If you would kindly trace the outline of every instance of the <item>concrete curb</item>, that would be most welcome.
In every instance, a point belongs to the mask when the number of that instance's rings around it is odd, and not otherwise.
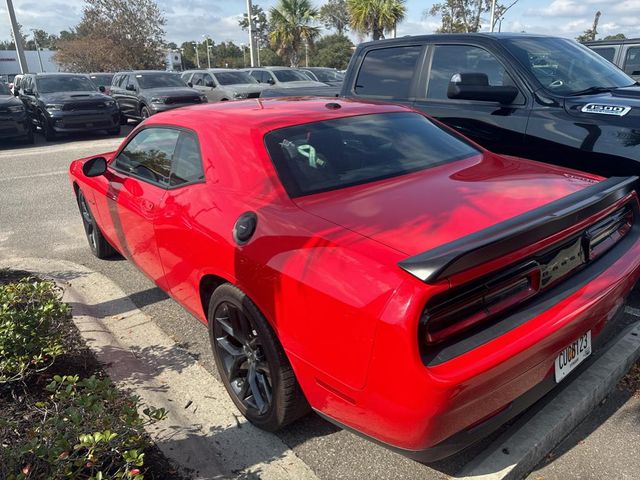
[[[481,456],[476,457],[463,468],[456,478],[470,480],[513,480],[523,478],[558,444],[585,419],[588,414],[614,389],[619,381],[640,357],[640,324],[637,323],[629,327],[612,342],[609,348],[586,369],[576,375],[566,387],[548,401],[538,410],[527,414],[484,450]]]
[[[43,277],[53,279],[65,288],[65,300],[73,306],[74,321],[87,343],[105,365],[110,378],[119,386],[139,395],[144,403],[158,407],[164,407],[169,413],[168,418],[150,429],[150,434],[164,454],[189,471],[196,479],[245,478],[318,480],[312,470],[301,460],[277,437],[254,427],[243,418],[230,399],[223,385],[210,374],[191,356],[163,332],[147,315],[140,311],[120,288],[103,275],[71,262],[43,259],[24,258],[3,260],[3,266],[31,271]]]

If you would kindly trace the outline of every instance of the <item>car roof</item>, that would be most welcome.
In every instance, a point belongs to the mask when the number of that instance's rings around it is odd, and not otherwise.
[[[361,43],[358,47],[373,45],[405,44],[408,42],[418,42],[422,43],[440,41],[467,41],[475,39],[479,39],[493,41],[498,41],[515,38],[565,38],[549,35],[525,33],[503,32],[477,32],[475,33],[447,33],[407,36]]]
[[[394,112],[402,112],[413,111],[407,107],[379,102],[356,100],[332,97],[288,97],[283,98],[261,98],[228,102],[219,102],[171,110],[157,116],[153,116],[146,120],[144,124],[173,124],[199,130],[204,124],[218,131],[223,128],[226,134],[246,134],[248,130],[258,131],[263,135],[272,130],[308,123],[359,115]]]
[[[601,46],[617,45],[632,44],[636,44],[640,43],[640,38],[632,38],[628,39],[608,40],[601,40],[584,42],[584,45],[589,46],[598,46],[603,45]]]

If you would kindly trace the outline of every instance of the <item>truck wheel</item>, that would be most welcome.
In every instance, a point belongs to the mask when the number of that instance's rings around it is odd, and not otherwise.
[[[40,125],[44,136],[47,141],[52,141],[56,139],[56,133],[44,114],[40,114]]]
[[[141,117],[143,120],[150,117],[151,115],[150,111],[149,111],[148,107],[144,106],[141,109]]]
[[[223,382],[232,400],[243,415],[256,426],[267,431],[275,431],[294,421],[309,411],[309,406],[300,388],[292,368],[276,335],[257,307],[244,292],[230,284],[223,284],[215,290],[209,302],[208,321],[210,340],[217,368]]]
[[[121,131],[121,127],[119,124],[118,126],[112,129],[107,130],[107,134],[110,135],[120,135]]]

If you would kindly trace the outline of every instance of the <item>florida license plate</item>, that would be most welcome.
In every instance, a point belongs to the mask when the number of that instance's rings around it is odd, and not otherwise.
[[[559,382],[563,379],[590,355],[592,350],[591,345],[591,331],[588,331],[563,349],[556,359],[555,362],[555,381]]]

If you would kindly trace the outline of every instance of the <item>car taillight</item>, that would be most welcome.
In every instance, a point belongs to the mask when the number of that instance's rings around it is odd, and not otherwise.
[[[475,282],[437,295],[429,301],[422,315],[420,335],[423,345],[430,346],[439,344],[463,332],[506,313],[541,292],[545,291],[604,254],[623,238],[632,228],[634,220],[634,211],[627,206],[609,215],[569,240],[529,259],[519,266],[497,274],[488,280]]]
[[[450,337],[485,321],[496,314],[503,312],[535,295],[540,290],[541,280],[541,269],[537,262],[529,262],[527,264],[502,274],[498,278],[463,291],[457,295],[432,307],[428,307],[423,314],[424,336],[427,345],[431,345],[439,343]]]

